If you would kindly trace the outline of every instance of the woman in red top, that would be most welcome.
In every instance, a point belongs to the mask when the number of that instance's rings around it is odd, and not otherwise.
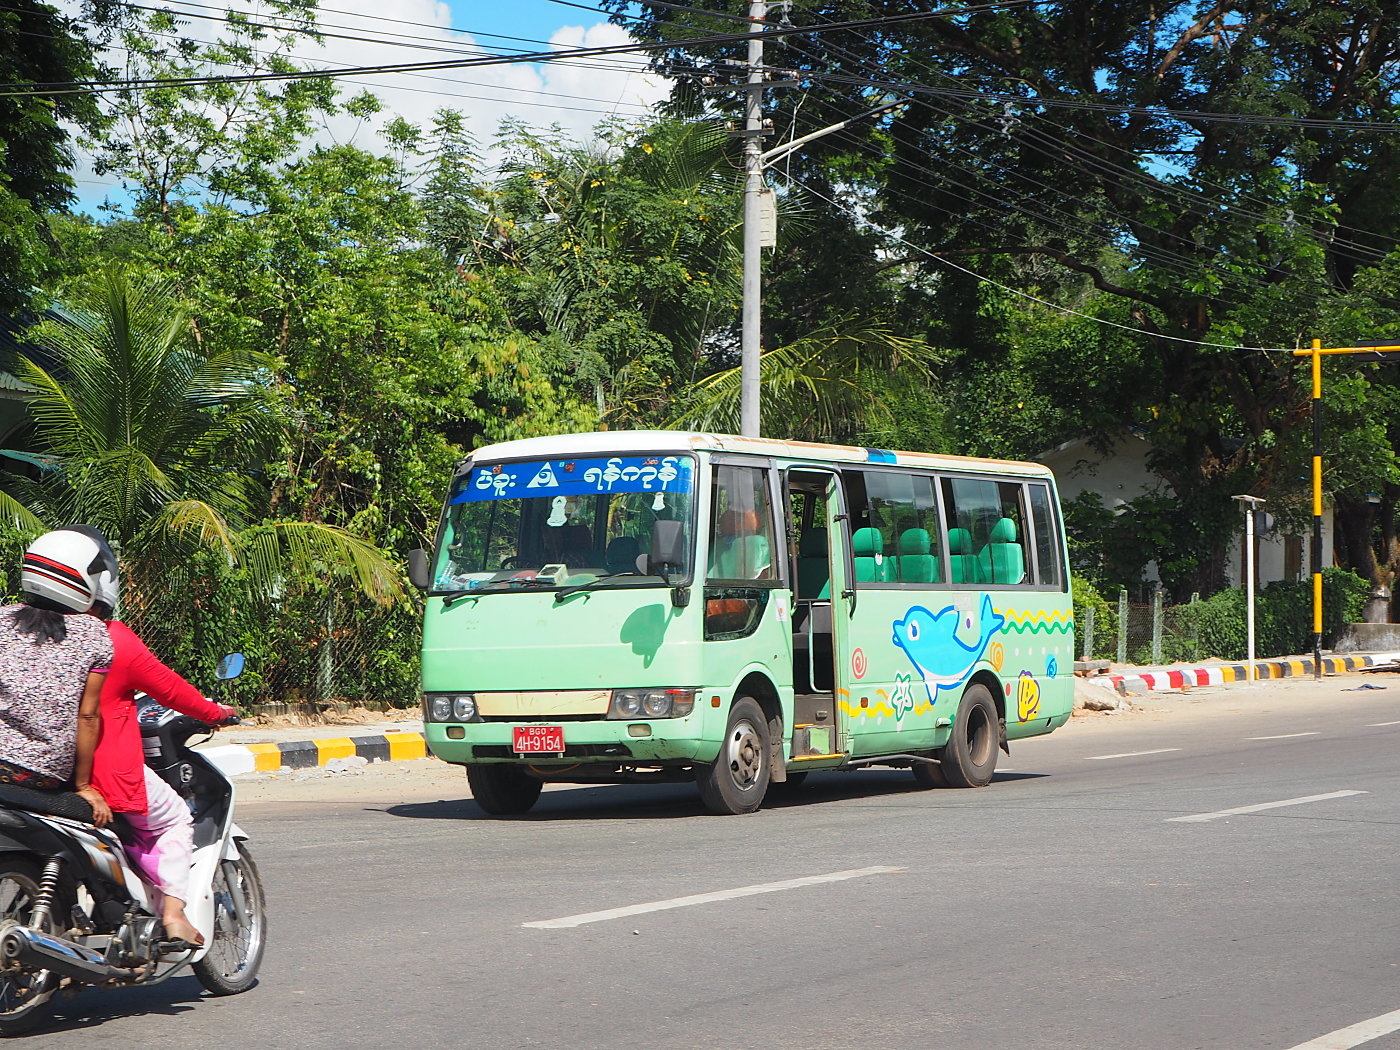
[[[235,709],[206,700],[191,684],[161,662],[127,625],[111,619],[112,607],[100,600],[92,605],[92,614],[106,621],[114,657],[100,693],[101,736],[93,756],[91,783],[115,813],[123,814],[135,834],[127,854],[160,892],[162,919],[168,939],[199,945],[205,940],[184,914],[193,846],[193,820],[186,802],[146,764],[134,698],[138,690],[179,712],[214,725],[237,719]],[[99,531],[87,531],[110,553]],[[114,586],[116,560],[112,558]]]

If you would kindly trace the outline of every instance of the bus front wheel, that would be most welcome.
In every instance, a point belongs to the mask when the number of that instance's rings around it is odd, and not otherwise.
[[[749,697],[740,697],[731,708],[724,737],[715,763],[697,767],[696,780],[703,803],[710,812],[723,815],[749,813],[759,809],[769,785],[771,754],[767,719],[757,702]]]
[[[518,815],[529,811],[538,799],[542,789],[542,783],[515,766],[500,764],[475,764],[466,766],[466,774],[472,797],[485,812],[492,815]]]
[[[974,683],[963,693],[949,740],[942,752],[940,769],[947,786],[958,788],[982,787],[989,783],[995,771],[999,741],[999,721],[992,695],[984,685]]]

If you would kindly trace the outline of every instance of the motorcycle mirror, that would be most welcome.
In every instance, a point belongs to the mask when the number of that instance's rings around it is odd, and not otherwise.
[[[221,680],[230,680],[239,677],[245,669],[245,658],[243,653],[231,653],[226,655],[220,660],[216,670],[216,677]]]

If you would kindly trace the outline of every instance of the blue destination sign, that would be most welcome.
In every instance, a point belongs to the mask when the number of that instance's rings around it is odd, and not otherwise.
[[[451,504],[482,501],[558,496],[579,496],[612,493],[689,493],[693,488],[692,461],[685,456],[634,456],[585,459],[534,461],[476,467],[450,500]]]

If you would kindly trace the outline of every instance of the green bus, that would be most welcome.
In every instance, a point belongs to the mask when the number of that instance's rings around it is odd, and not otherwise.
[[[795,786],[808,772],[880,765],[909,768],[920,786],[986,786],[1010,740],[1050,732],[1070,718],[1073,695],[1073,617],[1064,539],[1053,477],[1043,465],[690,432],[636,431],[526,439],[483,447],[458,464],[432,552],[413,551],[410,576],[427,593],[421,661],[426,745],[440,759],[464,766],[474,799],[490,814],[519,814],[532,808],[544,784],[695,780],[707,810],[728,814],[757,810],[772,785]]]

